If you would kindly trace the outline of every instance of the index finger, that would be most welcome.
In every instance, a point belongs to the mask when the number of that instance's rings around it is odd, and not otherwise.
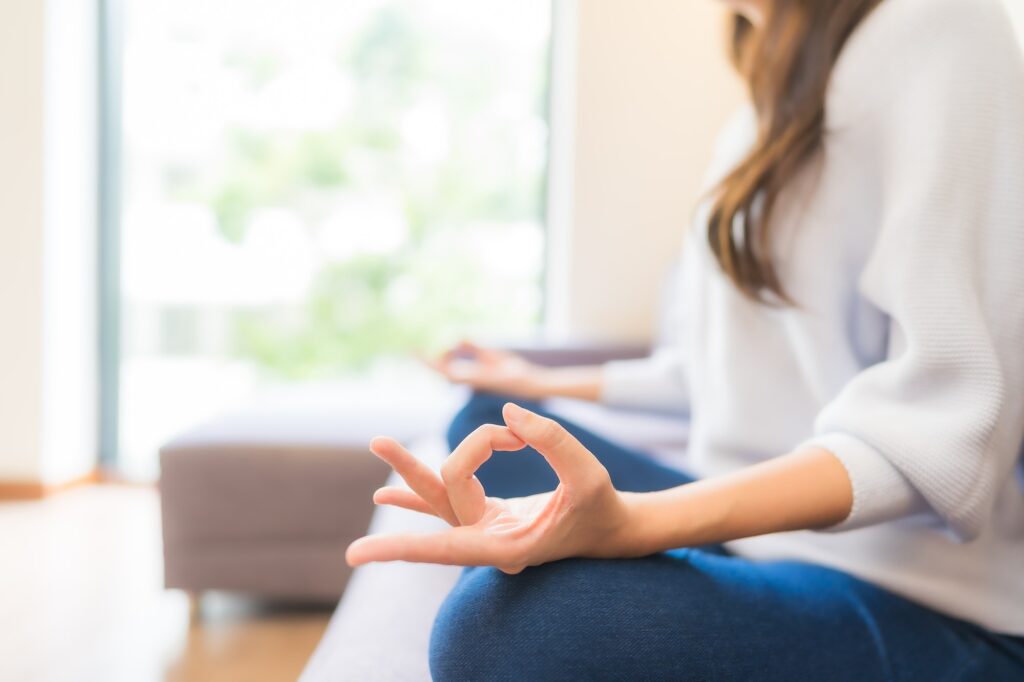
[[[506,403],[503,409],[503,416],[510,430],[525,443],[531,446],[545,458],[560,480],[565,483],[581,484],[590,479],[591,475],[605,471],[599,460],[562,426],[557,421],[537,414],[511,403]]]
[[[471,525],[477,522],[483,515],[485,503],[485,492],[475,473],[483,463],[487,461],[495,451],[515,451],[524,448],[526,443],[506,427],[491,424],[487,424],[476,429],[459,444],[442,466],[441,474],[451,506],[462,525]]]

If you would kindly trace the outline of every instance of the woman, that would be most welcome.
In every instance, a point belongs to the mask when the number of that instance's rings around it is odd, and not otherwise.
[[[1024,679],[1024,479],[1019,468],[1024,430],[1024,71],[1008,18],[997,0],[737,0],[733,51],[753,104],[724,131],[707,196],[684,252],[685,327],[680,347],[637,361],[571,371],[541,370],[513,356],[480,349],[475,363],[440,362],[453,379],[519,400],[519,406],[479,393],[451,427],[457,446],[438,477],[392,440],[378,439],[372,446],[412,487],[381,489],[374,500],[443,517],[453,528],[431,536],[372,536],[350,546],[350,563],[399,560],[471,565],[442,608],[432,635],[431,669],[438,680],[522,679]],[[613,405],[685,408],[692,413],[688,465],[699,481],[545,414],[530,400],[555,395],[600,399]]]

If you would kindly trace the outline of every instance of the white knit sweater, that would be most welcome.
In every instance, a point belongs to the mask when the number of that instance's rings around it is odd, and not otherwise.
[[[1020,465],[1024,438],[1024,66],[1008,17],[999,0],[885,0],[848,42],[830,83],[823,155],[783,195],[776,211],[776,256],[783,283],[799,307],[775,309],[751,303],[722,275],[706,243],[706,206],[684,250],[680,343],[659,349],[651,359],[606,365],[604,399],[612,405],[690,409],[692,424],[688,466],[701,476],[724,473],[813,443],[834,453],[847,468],[854,489],[854,508],[845,522],[825,533],[786,533],[732,542],[733,551],[752,558],[796,558],[836,567],[941,611],[1002,632],[1024,635],[1024,476]],[[726,127],[711,175],[713,180],[732,167],[752,143],[755,121],[748,110]]]

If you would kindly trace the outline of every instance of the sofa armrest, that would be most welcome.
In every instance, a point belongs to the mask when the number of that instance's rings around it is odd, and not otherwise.
[[[603,364],[610,361],[640,358],[649,355],[651,347],[643,345],[588,344],[580,343],[576,344],[553,344],[521,345],[510,347],[509,350],[518,353],[531,362],[546,366],[574,366]]]

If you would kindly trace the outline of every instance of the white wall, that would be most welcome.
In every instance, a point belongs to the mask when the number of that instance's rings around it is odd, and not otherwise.
[[[83,475],[95,467],[96,439],[96,203],[96,0],[6,0],[0,9],[0,227],[0,480],[55,483]]]
[[[96,0],[47,0],[45,65],[44,194],[44,254],[43,285],[44,296],[43,417],[43,480],[59,481],[86,473],[95,468],[98,449],[98,278],[97,274],[98,238],[98,9]]]
[[[697,199],[717,129],[742,100],[742,89],[725,56],[726,20],[719,4],[710,0],[646,0],[641,4],[628,0],[561,0],[556,40],[553,131],[555,146],[552,167],[549,315],[552,337],[588,340],[647,341],[654,330],[656,307],[666,273],[676,258]]]
[[[0,13],[0,150],[0,206],[3,212],[0,216],[0,362],[0,477],[31,480],[41,477],[42,347],[42,260],[43,56],[43,5],[32,0],[8,0]]]

